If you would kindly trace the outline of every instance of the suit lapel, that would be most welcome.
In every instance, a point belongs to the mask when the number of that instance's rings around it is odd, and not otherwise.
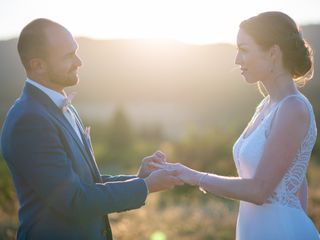
[[[69,122],[65,117],[61,109],[57,107],[47,95],[40,90],[30,84],[26,83],[24,90],[24,95],[34,98],[46,106],[49,114],[58,121],[64,130],[64,131],[69,133],[72,137],[79,149],[83,155],[86,161],[95,180],[96,181],[101,182],[101,177],[96,164],[90,150],[87,150],[87,142],[86,138],[80,128],[83,143],[81,142],[78,136]]]
[[[100,182],[102,182],[101,175],[99,171],[98,167],[96,163],[92,147],[90,138],[85,132],[80,118],[78,114],[76,112],[76,119],[79,130],[80,128],[80,132],[82,139],[83,145],[85,148],[87,153],[90,157],[93,169],[97,178]],[[74,109],[73,111],[75,111]]]

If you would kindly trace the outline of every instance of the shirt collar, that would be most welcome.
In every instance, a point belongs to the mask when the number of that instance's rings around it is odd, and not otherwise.
[[[36,87],[46,94],[56,105],[59,108],[63,107],[66,99],[66,97],[60,93],[57,92],[42,85],[36,82],[35,81],[28,78],[27,78],[26,82]]]

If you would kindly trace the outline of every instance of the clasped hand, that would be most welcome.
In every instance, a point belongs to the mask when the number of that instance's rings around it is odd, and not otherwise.
[[[165,170],[174,172],[177,177],[182,181],[187,184],[192,185],[198,185],[199,181],[199,180],[203,174],[184,165],[180,163],[157,162],[153,162],[152,164],[154,168],[161,169],[165,169]]]
[[[149,193],[156,192],[164,190],[173,188],[177,185],[183,185],[183,181],[177,177],[177,171],[168,169],[160,168],[158,166],[166,165],[166,158],[164,153],[157,151],[153,155],[146,157],[142,160],[142,163],[137,175],[139,177],[144,179],[146,183]]]
[[[149,192],[153,192],[162,190],[166,189],[170,189],[177,185],[181,185],[185,183],[191,185],[199,185],[199,180],[203,177],[204,173],[194,170],[180,163],[167,163],[165,154],[160,151],[157,151],[152,155],[144,158],[138,173],[138,176],[145,179],[148,186]]]

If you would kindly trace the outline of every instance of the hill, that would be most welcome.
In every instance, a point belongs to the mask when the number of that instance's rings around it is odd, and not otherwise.
[[[227,126],[237,124],[243,125],[254,110],[257,103],[261,97],[255,86],[248,86],[240,76],[238,68],[234,63],[236,49],[234,45],[226,44],[198,45],[190,45],[173,41],[133,40],[95,40],[84,38],[78,38],[79,48],[79,54],[83,61],[83,65],[80,71],[80,84],[69,91],[78,91],[75,103],[79,110],[85,117],[104,120],[108,118],[116,106],[120,105],[125,108],[134,122],[138,124],[145,122],[161,122],[171,128],[195,125],[201,126],[222,125]],[[16,48],[17,38],[6,41],[0,41],[0,87],[1,116],[5,113],[11,104],[19,95],[24,83],[24,72],[19,60]],[[303,91],[311,99],[316,109],[320,107],[320,97],[318,93],[320,89],[319,75],[320,51],[320,25],[303,26],[303,34],[314,49],[316,68],[314,80],[309,83]]]

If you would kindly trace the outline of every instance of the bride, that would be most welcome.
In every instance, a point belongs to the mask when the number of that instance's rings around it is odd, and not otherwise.
[[[235,63],[240,66],[241,73],[248,83],[257,83],[264,86],[268,94],[258,106],[254,115],[246,128],[234,145],[233,154],[239,177],[227,177],[209,173],[199,172],[178,163],[157,165],[158,168],[165,168],[177,171],[178,176],[186,183],[199,186],[203,190],[223,197],[240,200],[240,206],[237,223],[236,240],[308,240],[319,239],[317,230],[306,214],[307,207],[307,191],[306,172],[311,153],[316,140],[317,131],[313,109],[307,98],[300,93],[296,86],[297,81],[305,81],[311,79],[313,72],[313,61],[312,50],[303,38],[296,23],[286,14],[279,12],[265,12],[246,20],[240,24],[237,40],[238,50]]]

